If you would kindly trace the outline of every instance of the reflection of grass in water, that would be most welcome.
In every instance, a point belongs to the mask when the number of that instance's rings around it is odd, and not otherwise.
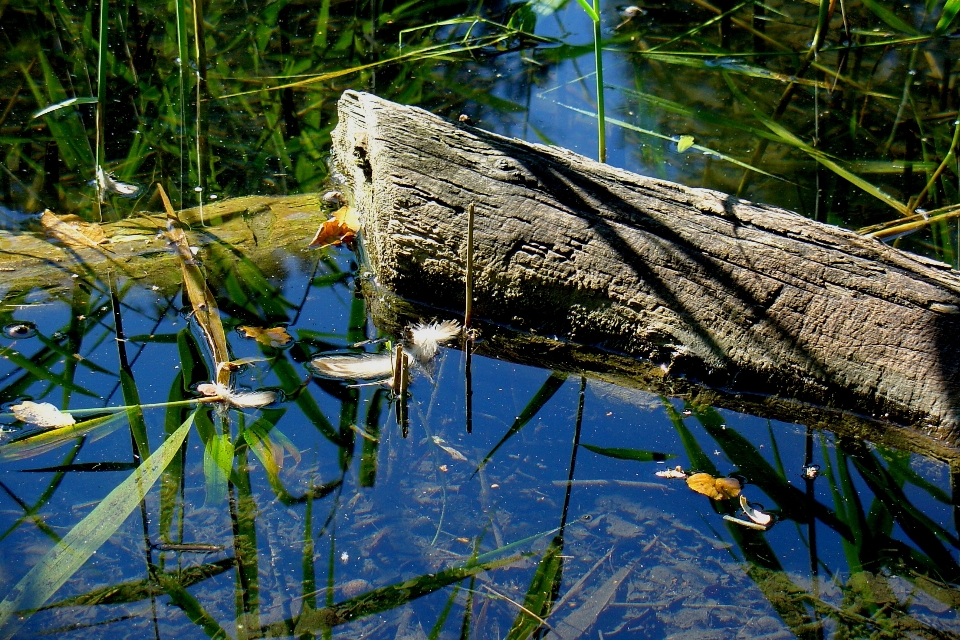
[[[937,488],[903,470],[910,454],[887,454],[887,468],[861,443],[840,443],[836,448],[836,463],[823,443],[824,474],[837,512],[830,512],[817,502],[809,502],[802,493],[789,487],[777,452],[778,467],[776,471],[763,457],[759,450],[731,427],[711,408],[690,406],[696,419],[750,484],[759,487],[776,502],[781,518],[800,522],[819,521],[838,533],[846,557],[849,580],[839,588],[844,601],[833,603],[821,598],[817,584],[809,590],[796,585],[783,571],[775,550],[763,536],[728,525],[728,531],[751,567],[748,572],[783,618],[800,637],[813,630],[811,616],[828,619],[854,635],[866,629],[891,638],[908,631],[939,632],[909,610],[911,598],[888,600],[889,589],[862,588],[866,580],[884,574],[895,576],[936,598],[943,595],[930,587],[927,578],[955,584],[960,575],[952,556],[943,545],[960,548],[960,541],[914,506],[903,492],[903,482],[910,481],[936,499],[943,497]],[[669,403],[664,403],[692,463],[711,466],[706,453]],[[874,496],[868,515],[865,511],[849,467],[851,462]],[[894,521],[920,550],[910,549],[895,536]],[[812,566],[820,566],[819,550],[807,542]],[[837,576],[840,571],[826,567]]]

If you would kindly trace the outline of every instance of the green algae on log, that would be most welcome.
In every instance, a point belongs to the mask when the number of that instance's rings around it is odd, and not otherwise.
[[[473,315],[522,331],[590,346],[597,353],[624,354],[645,359],[672,377],[726,393],[783,398],[904,426],[939,449],[957,449],[960,438],[960,278],[949,267],[784,210],[638,175],[600,164],[566,150],[509,139],[363,93],[347,91],[339,102],[340,121],[333,135],[333,164],[359,213],[365,250],[377,285],[407,299],[463,313],[467,207],[475,205]]]
[[[109,241],[99,248],[66,245],[52,240],[42,232],[0,232],[0,294],[37,289],[46,290],[72,286],[74,277],[103,277],[110,271],[115,277],[136,279],[147,285],[155,285],[165,290],[178,286],[181,280],[177,261],[163,232],[166,228],[166,214],[146,214],[100,225]],[[318,193],[288,196],[249,196],[224,200],[203,206],[202,216],[199,208],[186,209],[178,213],[192,245],[199,248],[201,255],[208,249],[237,252],[269,272],[281,269],[284,258],[293,248],[306,246],[325,216],[321,211],[321,198]]]

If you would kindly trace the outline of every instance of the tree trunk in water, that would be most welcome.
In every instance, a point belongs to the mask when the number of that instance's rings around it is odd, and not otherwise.
[[[960,440],[960,277],[947,266],[784,210],[743,201],[724,194],[644,177],[598,163],[563,149],[525,143],[445,121],[419,109],[397,105],[368,94],[346,91],[340,102],[340,122],[334,133],[334,166],[360,216],[365,249],[378,285],[404,298],[463,313],[468,205],[475,205],[473,315],[521,331],[588,345],[596,351],[641,357],[671,378],[732,394],[771,395],[909,428],[916,437],[955,450]]]

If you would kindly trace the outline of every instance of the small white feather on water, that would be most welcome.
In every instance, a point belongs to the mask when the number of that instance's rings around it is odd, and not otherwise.
[[[460,336],[461,326],[456,320],[447,320],[439,323],[419,323],[409,328],[410,338],[409,342],[406,346],[409,354],[422,365],[431,361],[436,355],[441,345]]]
[[[35,425],[44,428],[52,428],[70,426],[76,422],[73,416],[62,412],[55,406],[49,403],[35,403],[31,401],[26,401],[10,407],[15,417],[22,422]]]
[[[379,380],[391,377],[393,373],[393,353],[382,353],[372,354],[362,353],[360,354],[349,354],[321,355],[310,361],[310,368],[319,375],[330,378],[352,380]]]
[[[277,400],[277,393],[271,390],[249,391],[237,391],[216,382],[197,385],[197,390],[205,396],[215,398],[238,408],[258,408],[272,403]]]

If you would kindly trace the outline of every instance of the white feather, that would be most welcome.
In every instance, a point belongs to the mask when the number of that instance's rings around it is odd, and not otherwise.
[[[277,393],[271,390],[249,391],[237,391],[215,382],[198,385],[197,390],[204,395],[224,402],[239,408],[258,408],[272,403],[277,400]]]
[[[351,380],[378,380],[388,378],[393,375],[393,355],[389,353],[379,353],[375,354],[362,353],[358,354],[342,354],[322,355],[315,358],[309,363],[312,370],[319,375],[329,378]]]
[[[448,320],[438,323],[419,323],[409,327],[410,340],[406,346],[409,354],[422,365],[429,363],[436,355],[441,345],[459,336],[461,329],[460,324],[454,320]]]

